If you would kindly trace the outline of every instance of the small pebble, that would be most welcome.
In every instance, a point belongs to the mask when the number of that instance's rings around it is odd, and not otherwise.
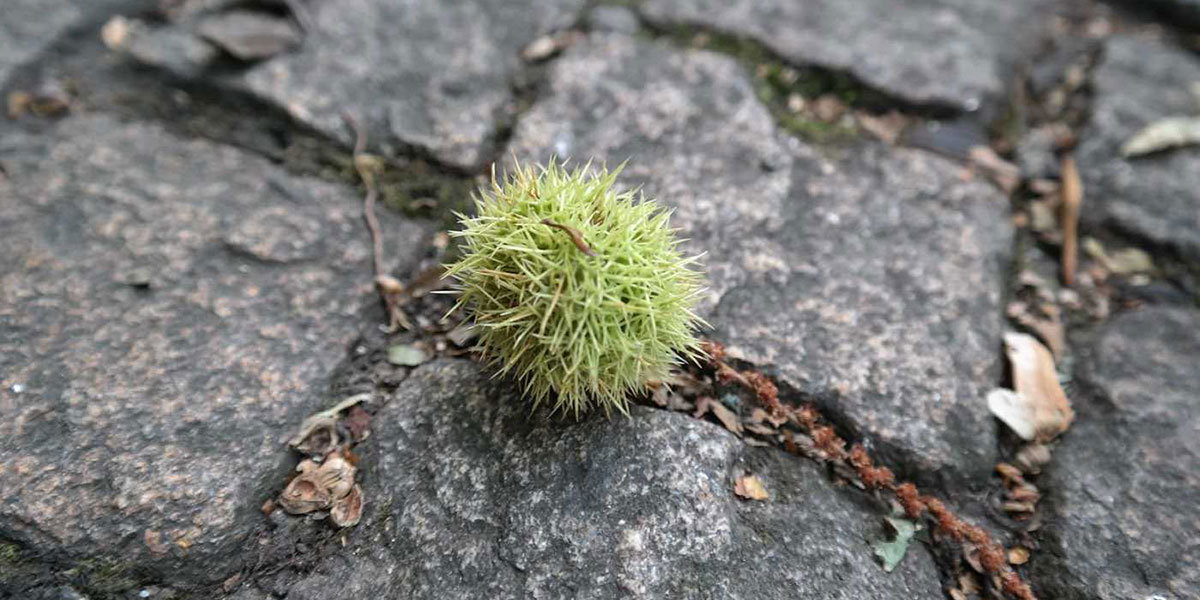
[[[22,384],[18,383],[11,386],[11,391],[15,394],[19,394],[25,391],[26,387]]]

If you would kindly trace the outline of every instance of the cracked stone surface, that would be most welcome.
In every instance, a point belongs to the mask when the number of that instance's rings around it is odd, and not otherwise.
[[[1200,372],[1196,369],[1200,348],[1200,312],[1190,308],[1154,307],[1117,316],[1098,333],[1081,365],[1079,378],[1095,393],[1075,408],[1081,415],[1055,453],[1049,477],[1051,517],[1047,522],[1045,554],[1037,562],[1036,582],[1052,597],[1067,599],[1195,598],[1200,586],[1200,546],[1195,531],[1200,519],[1200,457],[1195,440],[1200,439]]]
[[[753,68],[736,57],[682,47],[671,33],[684,28],[751,38],[790,64],[825,67],[879,91],[883,109],[952,108],[954,122],[909,115],[911,124],[957,142],[981,134],[1017,71],[1029,73],[1035,100],[1076,56],[1105,47],[1078,100],[1091,102],[1076,154],[1085,178],[1084,233],[1148,251],[1164,272],[1079,290],[1081,297],[1122,285],[1172,293],[1112,296],[1110,320],[1094,324],[1067,309],[1069,391],[1078,417],[1035,482],[1042,493],[1036,551],[1020,570],[1044,600],[1199,600],[1200,438],[1200,311],[1174,271],[1200,266],[1200,148],[1187,148],[1125,161],[1117,148],[1141,127],[1164,116],[1200,114],[1200,60],[1173,36],[1192,26],[1182,11],[1151,27],[1086,2],[950,0],[651,0],[597,3],[584,0],[0,0],[0,88],[7,92],[57,81],[71,96],[69,117],[0,119],[0,597],[36,600],[428,598],[941,598],[952,575],[916,542],[895,573],[883,573],[872,552],[890,508],[810,461],[745,443],[716,424],[635,405],[631,418],[560,420],[530,410],[513,385],[468,358],[439,358],[411,370],[384,362],[386,346],[423,336],[382,333],[383,311],[370,285],[370,248],[360,216],[361,190],[345,185],[346,109],[365,122],[374,152],[393,156],[416,197],[471,181],[510,150],[521,160],[629,161],[619,180],[669,204],[689,252],[701,253],[711,289],[699,308],[729,352],[776,379],[786,401],[815,401],[845,437],[867,443],[875,457],[997,534],[995,462],[1012,449],[985,407],[985,391],[1003,382],[1003,300],[1012,265],[1054,264],[1054,244],[1014,244],[1009,198],[961,165],[919,149],[890,147],[854,135],[828,146],[796,140],[756,97]],[[280,490],[297,461],[284,442],[305,417],[363,390],[371,392],[371,436],[355,448],[366,509],[357,528],[337,531],[327,521],[260,510]],[[433,225],[380,207],[389,269],[403,280],[433,255]],[[1017,140],[1030,173],[1055,176],[1055,138]],[[566,49],[528,65],[518,57],[532,41],[567,28]],[[756,503],[733,495],[735,478],[749,472],[762,479],[770,498]],[[118,12],[131,20],[126,38],[97,29]],[[1060,44],[1053,50],[1034,43],[1047,23]],[[1145,4],[1185,11],[1195,0],[1157,0]],[[1033,132],[1053,133],[1032,109]],[[1038,52],[1028,71],[1014,66]]]
[[[1182,49],[1171,47],[1161,42],[1118,36],[1107,41],[1103,61],[1094,72],[1095,100],[1090,124],[1083,134],[1078,154],[1081,174],[1084,178],[1086,205],[1080,216],[1085,227],[1110,228],[1149,244],[1168,249],[1194,265],[1200,265],[1200,147],[1191,146],[1131,159],[1122,158],[1119,149],[1125,141],[1144,127],[1164,117],[1200,115],[1200,98],[1193,86],[1200,86],[1200,58]]]
[[[873,562],[868,538],[881,535],[880,510],[859,493],[836,490],[816,464],[772,449],[750,448],[720,427],[679,414],[634,406],[631,418],[605,419],[597,414],[579,423],[530,415],[511,385],[493,380],[473,361],[442,359],[416,369],[374,419],[366,481],[367,513],[343,556],[288,584],[286,598],[305,600],[330,597],[643,598],[778,598],[782,597],[931,598],[941,593],[937,573],[927,552],[915,545],[896,572],[887,574]],[[772,496],[765,502],[745,502],[732,495],[733,479],[748,471],[759,475]],[[266,599],[267,595],[247,590],[238,600]]]
[[[519,51],[540,36],[576,22],[584,0],[522,0],[499,2],[481,0],[447,3],[418,0],[349,0],[306,4],[312,25],[299,48],[247,66],[242,71],[227,75],[202,75],[201,79],[215,85],[250,92],[328,137],[350,145],[353,140],[340,115],[347,110],[359,116],[371,132],[387,132],[371,141],[391,153],[411,148],[454,167],[476,169],[490,156],[498,129],[512,110],[514,78],[520,64]],[[170,44],[162,43],[134,56],[148,63],[165,65],[177,72],[193,72],[195,67],[167,52],[191,39],[191,33],[214,15],[192,12],[179,19]]]
[[[866,84],[911,104],[944,106],[970,112],[1001,99],[1016,61],[1033,49],[1050,3],[1028,0],[995,3],[987,0],[907,0],[903,2],[824,0],[648,0],[639,6],[644,15],[659,27],[700,26],[755,39],[789,61],[799,65],[813,65],[848,73]]]
[[[0,143],[0,256],[0,422],[0,536],[33,546],[47,558],[64,561],[88,557],[116,561],[182,585],[226,577],[243,558],[239,550],[261,519],[257,507],[272,493],[288,458],[279,438],[323,401],[328,377],[365,318],[382,319],[370,287],[370,246],[360,221],[359,193],[349,188],[289,174],[259,158],[225,146],[173,137],[155,125],[122,123],[104,116],[77,116],[34,134],[6,133]],[[422,227],[383,214],[393,267],[405,267],[421,250]]]
[[[979,181],[964,182],[958,166],[926,153],[862,143],[841,157],[827,157],[811,147],[780,134],[766,109],[757,101],[742,69],[731,59],[702,51],[684,51],[612,35],[596,37],[570,50],[552,69],[548,92],[519,123],[511,148],[518,157],[544,160],[552,154],[614,163],[631,160],[620,180],[675,208],[674,223],[695,253],[703,250],[712,293],[702,308],[718,339],[744,358],[779,375],[782,381],[844,416],[844,424],[880,447],[884,455],[934,475],[960,479],[985,474],[993,465],[994,449],[978,440],[994,438],[996,428],[981,399],[999,375],[1000,295],[1005,258],[1010,242],[1006,200],[997,190]]]

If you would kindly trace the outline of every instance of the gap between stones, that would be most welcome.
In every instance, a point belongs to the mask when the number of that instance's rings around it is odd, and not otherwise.
[[[349,152],[280,111],[243,92],[217,91],[208,86],[178,81],[164,73],[155,73],[191,97],[181,117],[177,100],[166,94],[139,95],[139,100],[127,105],[97,105],[92,108],[161,121],[170,128],[190,136],[203,137],[256,152],[285,165],[296,172],[358,185]],[[473,186],[470,174],[457,171],[410,150],[399,159],[405,163],[395,174],[395,195],[387,199],[393,208],[424,190],[433,190],[438,197],[434,217],[448,213],[455,198],[469,197],[465,190]],[[893,108],[921,118],[951,117],[954,112],[940,106],[907,105],[862,84],[849,75],[813,67],[800,67],[802,85],[809,94],[832,93],[846,99],[850,105],[867,109]],[[698,27],[687,27],[670,30],[652,28],[639,16],[639,21],[651,37],[686,46],[697,33],[711,36],[707,49],[733,57],[746,64],[767,64],[773,71],[789,65],[758,43]],[[503,149],[525,110],[535,102],[542,84],[547,63],[522,67],[512,83],[517,110],[499,123],[494,146]],[[0,542],[0,565],[39,563],[17,544]],[[156,79],[123,65],[116,67],[115,81],[132,89],[144,90],[155,88],[137,84]],[[95,39],[76,42],[54,45],[46,54],[52,58],[63,54],[67,63],[98,43]],[[782,128],[807,140],[811,133],[780,117],[781,102],[765,100]],[[854,431],[844,416],[824,405],[822,411],[839,431]],[[786,96],[789,91],[768,75],[757,87],[764,93]],[[784,397],[790,401],[809,400],[794,390],[785,390]],[[115,571],[139,585],[153,584],[119,570]],[[35,66],[39,72],[58,65],[53,60]],[[901,467],[911,472],[911,463],[902,458]],[[102,68],[100,78],[115,75]],[[90,591],[104,597],[104,589]],[[86,95],[80,99],[85,105],[90,98]]]
[[[794,93],[812,101],[824,95],[832,95],[849,108],[880,114],[894,111],[916,120],[944,120],[961,116],[962,112],[951,106],[935,103],[914,103],[897,98],[863,82],[849,72],[808,64],[798,64],[782,57],[761,42],[699,24],[660,26],[649,22],[635,10],[641,28],[640,35],[686,49],[701,49],[729,56],[743,65],[753,82],[756,94],[761,102],[769,108],[778,126],[805,141],[819,145],[843,143],[864,134],[858,127],[809,119],[787,110],[788,96]],[[636,6],[636,2],[600,2],[624,6]],[[789,71],[796,74],[794,79],[789,76]]]

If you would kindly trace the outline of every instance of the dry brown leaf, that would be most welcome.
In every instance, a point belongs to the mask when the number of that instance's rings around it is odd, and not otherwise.
[[[351,527],[358,524],[361,518],[364,503],[363,496],[360,486],[354,485],[350,492],[343,497],[335,501],[332,506],[330,512],[330,517],[333,523],[339,527]]]
[[[709,407],[711,411],[725,427],[734,434],[741,435],[743,428],[737,415],[720,402],[716,401],[711,401]]]
[[[1070,155],[1065,155],[1062,159],[1060,168],[1062,181],[1061,210],[1061,216],[1060,221],[1063,234],[1062,259],[1062,273],[1063,281],[1066,286],[1073,286],[1077,267],[1078,239],[1078,222],[1083,196],[1082,182],[1075,162]]]
[[[1024,409],[1022,413],[1031,420],[1016,427],[1009,418],[996,414],[1027,441],[1048,442],[1067,429],[1074,417],[1070,403],[1059,382],[1051,353],[1035,338],[1026,334],[1011,332],[1004,335],[1007,356],[1012,366],[1014,386]],[[1011,417],[1017,413],[1008,412],[1007,416]],[[993,406],[989,395],[989,409]]]
[[[996,465],[995,469],[1005,481],[1005,485],[1010,485],[1015,482],[1019,483],[1024,481],[1022,473],[1015,467],[1007,463],[1000,462]]]
[[[745,475],[735,480],[734,493],[740,497],[747,499],[760,501],[768,499],[769,495],[759,478],[753,475]]]

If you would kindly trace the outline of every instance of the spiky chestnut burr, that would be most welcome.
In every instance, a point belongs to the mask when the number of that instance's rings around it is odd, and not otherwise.
[[[617,172],[592,172],[588,166],[569,170],[553,161],[547,167],[517,166],[503,181],[495,179],[475,197],[475,216],[458,215],[462,228],[451,235],[462,240],[461,257],[447,268],[447,276],[456,279],[457,308],[466,309],[474,319],[483,355],[502,372],[515,375],[535,407],[552,399],[554,412],[570,413],[577,417],[594,408],[627,413],[629,396],[653,380],[662,380],[675,362],[699,355],[699,344],[693,330],[704,322],[692,311],[702,288],[702,277],[693,267],[699,257],[684,257],[669,221],[670,212],[638,194],[613,190]]]

